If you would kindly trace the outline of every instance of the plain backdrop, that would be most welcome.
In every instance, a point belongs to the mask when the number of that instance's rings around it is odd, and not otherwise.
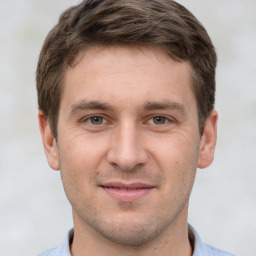
[[[39,53],[45,36],[56,22],[61,12],[79,1],[65,0],[54,1],[48,0],[0,0],[0,255],[17,256],[32,256],[61,243],[68,229],[72,227],[71,208],[64,194],[59,173],[50,169],[47,164],[41,143],[37,119],[37,106],[35,84],[35,72]],[[198,231],[205,242],[232,252],[241,256],[256,256],[256,91],[256,0],[219,0],[211,1],[199,0],[187,1],[179,1],[195,14],[207,29],[216,47],[218,56],[216,108],[219,112],[218,141],[215,160],[209,169],[199,170],[190,201],[189,221]]]

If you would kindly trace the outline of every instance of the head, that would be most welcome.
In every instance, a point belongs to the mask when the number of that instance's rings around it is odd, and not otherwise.
[[[192,14],[176,2],[168,0],[88,0],[64,12],[60,18],[59,22],[48,35],[41,52],[37,72],[37,84],[39,104],[39,118],[42,137],[49,165],[54,169],[60,170],[66,194],[72,205],[75,231],[97,249],[98,240],[107,245],[106,241],[121,245],[142,246],[165,236],[162,242],[174,249],[188,240],[186,223],[189,196],[192,188],[197,167],[204,168],[212,162],[216,136],[216,125],[217,115],[213,108],[214,103],[216,55],[210,39],[205,30]]]
[[[57,128],[59,108],[63,89],[63,82],[67,68],[75,65],[76,58],[80,52],[94,45],[128,45],[153,46],[161,48],[172,58],[177,61],[184,61],[189,63],[191,67],[191,86],[197,102],[199,132],[202,135],[206,118],[208,117],[214,106],[215,94],[215,80],[216,54],[212,43],[205,29],[195,17],[184,7],[172,0],[140,0],[136,1],[132,0],[88,0],[82,2],[78,5],[70,8],[62,14],[57,25],[51,30],[46,39],[42,48],[38,64],[36,75],[39,108],[43,113],[50,123],[53,134],[57,138]]]

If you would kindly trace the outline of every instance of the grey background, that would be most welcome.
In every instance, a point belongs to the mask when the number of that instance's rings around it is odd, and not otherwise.
[[[38,128],[35,82],[35,71],[39,52],[46,34],[57,21],[59,15],[64,9],[79,1],[63,0],[59,1],[41,0],[0,0],[0,191],[0,255],[23,256],[34,255],[60,243],[68,229],[72,227],[71,208],[64,194],[59,174],[49,168],[45,159]],[[256,256],[256,148],[256,64],[256,0],[223,0],[207,1],[199,0],[187,1],[179,1],[191,10],[206,27],[216,47],[219,59],[217,71],[217,95],[216,108],[219,112],[218,142],[214,164],[206,170],[199,170],[191,198],[189,222],[196,227],[204,241],[242,256]]]

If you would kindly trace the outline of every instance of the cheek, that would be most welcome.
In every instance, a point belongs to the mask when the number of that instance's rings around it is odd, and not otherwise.
[[[97,166],[104,155],[104,153],[106,150],[107,142],[101,139],[91,138],[82,134],[78,136],[73,136],[72,138],[64,140],[62,144],[60,141],[59,147],[60,151],[59,150],[60,161],[63,167],[67,166],[75,172],[78,172],[82,170],[89,170],[93,169]]]
[[[102,159],[104,158],[104,148],[102,143],[97,143],[94,141],[86,140],[76,137],[78,138],[69,141],[65,140],[65,144],[60,141],[59,144],[59,157],[60,167],[63,184],[65,188],[66,192],[74,193],[74,191],[84,193],[84,192],[88,193],[90,188],[89,184],[93,183],[94,177],[97,176],[97,171],[102,163]]]
[[[166,185],[171,187],[176,186],[181,186],[191,182],[194,178],[195,172],[197,168],[197,162],[198,158],[199,150],[197,143],[191,139],[187,139],[187,137],[181,136],[173,136],[162,141],[162,143],[155,144],[152,151],[152,156],[166,180]]]
[[[151,141],[151,150],[152,154],[159,164],[163,163],[167,166],[169,162],[170,169],[174,165],[182,165],[191,164],[191,162],[198,158],[199,150],[199,142],[191,137],[180,134],[174,134],[169,136],[166,136],[162,139],[156,139]]]

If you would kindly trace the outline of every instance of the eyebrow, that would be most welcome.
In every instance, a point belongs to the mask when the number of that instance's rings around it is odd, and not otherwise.
[[[70,109],[69,114],[71,116],[78,112],[86,110],[95,110],[110,111],[114,111],[114,107],[111,104],[103,102],[97,101],[92,101],[82,100],[78,102],[73,104]],[[146,111],[161,110],[174,110],[180,112],[184,115],[186,114],[185,108],[183,104],[177,102],[166,100],[164,101],[148,101],[143,105],[142,109]]]
[[[113,110],[113,108],[110,104],[102,102],[96,101],[90,101],[82,100],[72,105],[71,104],[71,108],[69,112],[69,115],[72,115],[78,112],[86,110],[99,110],[106,111]]]
[[[144,104],[144,109],[148,111],[155,110],[175,110],[182,113],[183,114],[185,114],[185,106],[183,104],[176,102],[167,100],[165,101],[157,102],[153,102],[149,101]]]

